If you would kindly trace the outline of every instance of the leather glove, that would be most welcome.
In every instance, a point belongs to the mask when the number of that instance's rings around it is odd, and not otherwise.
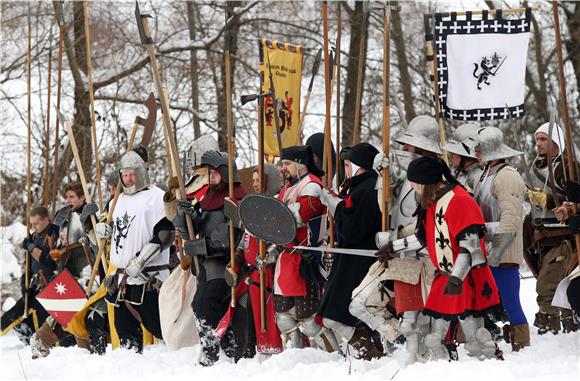
[[[460,295],[462,292],[463,285],[463,281],[459,278],[455,276],[451,275],[448,280],[445,287],[444,292],[445,295]]]
[[[289,210],[291,211],[296,221],[297,226],[301,226],[303,223],[302,218],[300,215],[300,203],[293,203],[288,205]]]
[[[382,174],[383,169],[388,168],[390,164],[389,158],[385,156],[384,152],[379,152],[375,157],[373,161],[373,170],[377,172],[381,176]]]
[[[178,212],[182,214],[189,215],[193,218],[193,217],[197,215],[197,210],[190,200],[186,199],[181,199],[176,201]]]
[[[22,247],[30,253],[36,246],[33,241],[30,237],[27,237],[23,240]]]
[[[96,229],[95,234],[98,240],[99,239],[110,239],[112,235],[112,226],[105,222],[100,222],[96,224]]]
[[[532,204],[542,208],[546,208],[547,204],[547,194],[537,188],[534,188],[534,190],[528,190],[527,193],[529,202]]]
[[[341,199],[333,193],[326,189],[322,189],[321,193],[320,198],[321,203],[327,207],[330,214],[334,216],[337,207],[343,200]]]
[[[381,247],[375,254],[376,255],[379,262],[384,264],[386,268],[387,266],[388,268],[388,261],[389,261],[398,257],[394,250],[391,242],[389,242]]]

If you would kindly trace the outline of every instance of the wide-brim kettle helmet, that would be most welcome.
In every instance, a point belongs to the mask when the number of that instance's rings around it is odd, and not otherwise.
[[[503,133],[499,128],[493,127],[485,127],[478,130],[477,134],[473,137],[465,139],[462,143],[471,150],[477,150],[480,154],[480,160],[484,162],[489,162],[495,160],[501,160],[521,155],[524,153],[511,148],[504,143],[504,138]]]
[[[446,145],[442,147],[444,151],[466,157],[472,158],[476,158],[475,151],[471,149],[462,143],[465,140],[476,135],[480,127],[474,124],[467,123],[459,126],[453,133],[452,137],[448,141]]]
[[[421,149],[427,151],[438,154],[442,154],[442,153],[439,143],[439,127],[435,118],[427,115],[418,115],[409,124],[408,128],[396,137],[395,141],[401,144],[407,144]]]
[[[215,169],[219,172],[224,183],[229,183],[228,164],[228,153],[222,152],[215,150],[208,150],[201,156],[200,165],[210,167]],[[236,164],[234,159],[233,164],[233,180],[236,184],[241,182],[238,173]]]
[[[150,186],[151,184],[146,162],[143,159],[136,151],[129,151],[123,155],[119,163],[119,167],[118,171],[123,189],[123,193],[130,195],[134,194]],[[135,181],[131,186],[127,186],[123,180],[123,173],[130,170],[134,171],[135,177]]]

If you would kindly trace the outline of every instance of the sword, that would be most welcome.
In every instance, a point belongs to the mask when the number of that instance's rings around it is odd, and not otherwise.
[[[345,254],[359,256],[376,258],[376,254],[378,250],[357,249],[339,248],[318,247],[300,246],[294,246],[294,249],[315,251],[320,252],[326,253]],[[426,254],[419,252],[413,253],[412,257],[420,257],[427,256]],[[409,256],[402,253],[401,251],[400,256],[401,258]]]
[[[494,72],[493,71],[493,75],[495,75],[499,69],[503,64],[507,58],[507,55],[501,62]]]

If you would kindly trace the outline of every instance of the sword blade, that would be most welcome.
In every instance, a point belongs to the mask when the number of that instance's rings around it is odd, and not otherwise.
[[[369,257],[376,257],[375,253],[379,250],[352,249],[342,248],[315,247],[301,246],[295,246],[294,249],[306,250],[322,252],[327,253],[344,254]]]

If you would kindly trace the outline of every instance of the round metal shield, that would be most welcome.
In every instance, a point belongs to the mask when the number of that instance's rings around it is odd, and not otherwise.
[[[262,240],[276,244],[287,244],[294,240],[296,233],[296,222],[292,213],[285,204],[278,199],[261,194],[252,194],[247,196],[241,201],[239,212],[241,220],[245,228],[253,235]]]

